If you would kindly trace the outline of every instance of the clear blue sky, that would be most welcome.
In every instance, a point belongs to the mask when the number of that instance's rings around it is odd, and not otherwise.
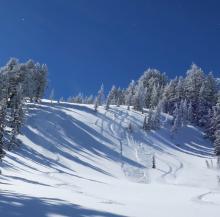
[[[87,94],[96,92],[102,82],[108,90],[113,83],[124,88],[132,79],[137,79],[147,67],[155,67],[168,74],[170,78],[184,73],[192,62],[196,63],[207,71],[213,71],[215,75],[220,75],[220,0],[214,0],[87,0],[0,0],[0,65],[5,64],[9,57],[18,57],[22,62],[30,58],[47,64],[49,68],[50,88],[54,87],[56,97],[62,96],[66,97],[81,91]]]

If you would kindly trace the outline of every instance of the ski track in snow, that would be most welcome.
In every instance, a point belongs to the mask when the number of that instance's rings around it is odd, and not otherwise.
[[[198,203],[206,204],[217,205],[215,206],[220,206],[220,192],[218,191],[219,192],[215,191],[209,191],[209,192],[199,195],[195,198],[192,200]],[[212,198],[213,196],[215,201],[215,197],[219,198],[218,199],[218,202],[213,201]]]
[[[149,161],[147,166],[145,163],[146,163],[144,159],[143,160],[143,156],[144,155],[140,156],[138,149],[140,144],[137,144],[132,136],[132,134],[129,135],[126,133],[122,135],[122,133],[119,134],[122,128],[122,123],[125,122],[125,121],[128,116],[128,111],[124,112],[121,109],[118,115],[115,113],[112,115],[114,116],[113,121],[110,125],[110,131],[115,138],[119,141],[119,144],[124,142],[125,143],[126,143],[133,149],[135,158],[136,158],[137,162],[141,164],[144,168],[143,169],[137,168],[133,168],[133,170],[131,166],[128,170],[129,165],[123,165],[123,170],[126,176],[132,176],[132,172],[134,177],[138,177],[137,180],[139,182],[143,182],[148,183],[150,179],[149,174],[148,176],[146,171],[148,167],[149,170]],[[161,174],[161,178],[166,182],[168,182],[166,177],[170,176],[173,178],[177,178],[177,174],[182,168],[183,170],[183,162],[180,161],[177,156],[174,155],[166,151],[164,151],[164,153],[167,158],[167,154],[170,158],[174,158],[172,160],[176,161],[176,164],[172,163],[157,156],[158,160],[166,165],[166,166],[168,170]],[[126,141],[121,141],[124,136],[125,134],[126,140]],[[152,154],[147,156],[150,159],[152,159]],[[115,129],[117,126],[118,130]],[[119,122],[115,121],[118,120]]]
[[[141,128],[142,122],[144,115],[139,112],[129,111],[122,107],[113,106],[107,111],[101,107],[97,113],[94,113],[85,106],[72,105],[74,106],[60,109],[55,107],[51,109],[56,115],[56,121],[52,127],[53,121],[53,117],[47,122],[42,109],[37,110],[35,116],[42,116],[42,122],[45,121],[45,128],[49,133],[45,140],[45,147],[38,147],[38,141],[40,145],[44,135],[40,129],[33,126],[27,129],[31,132],[34,140],[33,144],[33,148],[38,148],[35,154],[42,153],[40,157],[35,159],[37,163],[32,168],[37,168],[41,159],[49,154],[47,161],[43,168],[39,166],[38,170],[32,173],[37,175],[45,181],[38,181],[46,186],[47,183],[51,188],[63,190],[78,197],[84,201],[86,197],[88,201],[80,206],[90,206],[96,204],[101,204],[101,209],[107,210],[110,207],[115,205],[114,209],[122,209],[126,210],[131,204],[126,204],[127,200],[129,201],[131,196],[125,196],[127,199],[121,199],[121,193],[119,189],[126,183],[132,182],[136,183],[153,184],[151,185],[145,185],[143,189],[150,186],[146,193],[156,184],[156,189],[165,186],[164,189],[169,188],[166,186],[174,186],[178,189],[183,187],[190,191],[195,191],[195,193],[188,192],[187,198],[197,205],[204,205],[220,206],[220,191],[216,188],[212,186],[199,189],[199,185],[193,188],[194,184],[190,182],[192,174],[181,182],[182,177],[198,158],[201,163],[200,155],[204,155],[204,160],[208,158],[210,153],[212,153],[212,148],[204,145],[206,143],[200,143],[202,137],[197,140],[186,142],[181,146],[175,146],[175,141],[168,136],[169,132],[165,134],[158,132],[144,132]],[[114,186],[113,191],[116,185],[112,184],[122,177],[123,183],[110,197],[111,190],[107,193],[103,194],[108,187]],[[66,137],[64,141],[56,136],[56,133],[51,132],[51,128],[60,132],[64,132]],[[162,125],[164,129],[170,127],[168,121],[168,115],[164,115]],[[129,212],[123,211],[127,216],[144,217],[147,215],[137,214],[135,210],[131,215]],[[73,121],[74,125],[70,122],[66,125],[65,117],[70,117],[74,117]],[[22,170],[27,163],[15,166],[16,170]],[[152,169],[152,159],[155,155],[156,163],[156,169]],[[64,150],[58,145],[70,142]],[[132,123],[132,132],[128,132],[128,122]],[[76,138],[74,132],[78,132],[81,136],[80,140]],[[8,158],[8,166],[10,163],[17,158]],[[136,205],[142,204],[141,199],[132,209],[137,210]],[[196,177],[196,169],[194,178],[199,183],[200,179]],[[202,183],[206,179],[200,174]],[[69,154],[68,150],[68,145],[71,146]],[[168,198],[170,193],[165,191]],[[139,185],[134,188],[135,193]],[[211,178],[211,169],[208,172]],[[109,215],[96,215],[107,217]],[[48,105],[48,113],[51,112]],[[19,179],[22,180],[22,173]],[[101,193],[98,191],[101,186]],[[64,121],[59,119],[59,115]],[[40,122],[36,122],[36,127]],[[73,126],[73,130],[68,128]],[[122,155],[117,155],[122,151]],[[133,186],[129,184],[129,189]],[[67,115],[63,115],[61,111]],[[143,192],[139,189],[139,193]],[[160,202],[160,198],[156,199]],[[78,143],[75,144],[75,139]],[[145,209],[145,202],[143,206]]]

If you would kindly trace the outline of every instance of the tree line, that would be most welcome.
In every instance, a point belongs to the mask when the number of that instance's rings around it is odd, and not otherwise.
[[[156,129],[160,127],[160,113],[163,112],[173,116],[171,132],[173,133],[186,124],[191,123],[204,129],[207,137],[211,139],[214,143],[215,151],[216,156],[220,156],[220,85],[219,79],[215,78],[212,73],[205,73],[200,67],[193,63],[187,71],[185,76],[180,76],[169,80],[165,73],[161,73],[158,69],[147,69],[140,77],[137,81],[131,81],[127,88],[122,89],[113,85],[106,97],[104,95],[104,88],[103,84],[95,97],[91,96],[87,97],[80,94],[75,97],[70,97],[69,102],[93,104],[96,112],[99,106],[104,104],[106,110],[108,110],[111,105],[126,105],[128,110],[132,107],[132,109],[139,111],[144,114],[144,110],[147,109],[149,114],[144,117],[143,124],[143,129],[146,130]],[[220,157],[219,158],[219,166],[220,164]]]
[[[17,136],[20,132],[21,127],[24,121],[25,107],[24,107],[27,101],[32,102],[40,102],[40,100],[43,96],[47,83],[47,76],[48,70],[45,64],[36,63],[32,60],[28,60],[28,61],[24,63],[20,63],[18,59],[11,58],[6,65],[0,68],[0,161],[6,154],[5,150],[10,150],[14,147],[19,145],[20,143]]]

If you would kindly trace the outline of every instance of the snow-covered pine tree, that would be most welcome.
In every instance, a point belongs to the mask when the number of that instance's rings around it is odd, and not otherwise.
[[[116,105],[117,104],[118,96],[118,90],[115,85],[113,85],[108,95],[109,105]]]
[[[34,62],[31,60],[25,63],[20,63],[16,58],[11,58],[4,67],[0,68],[0,90],[1,88],[0,97],[0,158],[2,158],[5,153],[4,148],[12,149],[13,145],[18,145],[18,141],[16,137],[20,130],[21,125],[23,121],[24,112],[23,107],[23,102],[25,98],[29,98],[30,100],[40,98],[44,93],[39,94],[37,91],[38,84],[37,79],[38,73],[35,66]]]
[[[8,90],[8,85],[9,85],[8,81],[8,77],[6,76],[0,71],[0,90],[1,88],[0,95],[0,160],[1,162],[5,154],[4,148],[5,144],[4,137],[5,133],[6,121],[7,108]]]
[[[177,86],[176,84],[175,91],[175,101],[178,102],[179,102],[185,98],[184,87],[184,80],[182,76],[181,75],[178,79]]]
[[[143,87],[143,83],[138,83],[135,89],[135,93],[133,98],[134,100],[134,109],[138,111],[141,111],[143,114],[143,109],[145,105],[145,88]]]
[[[155,155],[153,155],[152,160],[152,168],[155,169],[156,169],[156,164]]]
[[[186,100],[182,100],[181,103],[182,119],[182,126],[185,126],[187,123],[188,117],[188,113],[187,100],[185,99]]]
[[[37,71],[35,70],[35,66],[34,61],[30,59],[25,64],[21,64],[21,69],[24,81],[23,82],[24,87],[23,88],[23,95],[24,95],[28,98],[29,98],[31,102],[34,100],[35,100],[35,98],[37,90]]]
[[[24,116],[23,101],[23,92],[21,83],[16,86],[16,95],[11,99],[10,110],[10,127],[11,129],[9,143],[8,150],[12,150],[14,146],[18,146],[20,144],[18,138],[17,140],[17,136],[20,132],[20,130],[23,120]]]
[[[176,76],[176,78],[170,81],[169,84],[166,85],[164,89],[163,95],[164,107],[164,112],[166,113],[173,114],[174,108],[175,110],[175,105],[177,102],[177,95],[176,91],[178,83],[178,79]]]
[[[171,129],[171,133],[173,133],[177,131],[180,126],[181,128],[181,114],[178,104],[176,104],[173,116],[174,116],[173,123],[173,125]]]
[[[97,111],[98,107],[103,104],[104,100],[104,85],[102,84],[95,99],[94,104],[94,110]]]
[[[64,102],[64,97],[60,97],[59,101],[62,102]]]
[[[146,115],[145,115],[143,123],[143,128],[142,126],[143,130],[147,130],[147,119]]]
[[[82,104],[84,101],[84,97],[82,93],[80,91],[77,96],[74,97],[74,103]]]
[[[125,104],[127,105],[127,109],[130,110],[130,107],[133,103],[133,97],[135,93],[135,82],[136,81],[132,80],[129,85],[125,92]]]
[[[206,118],[207,120],[207,122],[205,126],[205,134],[206,132],[205,138],[210,138],[212,141],[214,137],[214,129],[215,131],[214,126],[214,121],[213,117],[214,113],[214,107],[210,109],[209,110]]]
[[[220,167],[220,126],[219,129],[218,128],[215,132],[215,138],[214,143],[215,153],[217,157],[217,165],[219,169]],[[220,123],[220,120],[219,121]]]
[[[97,97],[96,96],[94,103],[94,111],[97,112],[99,104],[98,101]]]
[[[162,108],[162,103],[159,103],[156,108],[153,114],[151,119],[152,121],[151,120],[152,128],[155,129],[161,128],[160,127],[161,112]]]
[[[110,106],[110,100],[111,102],[110,98],[110,95],[108,95],[106,101],[105,109],[108,110]]]
[[[124,91],[119,87],[117,90],[117,105],[118,107],[124,103]]]
[[[139,79],[137,83],[140,84],[142,84],[145,90],[144,99],[144,107],[149,108],[151,107],[152,91],[153,93],[154,85],[157,89],[158,94],[159,96],[159,91],[161,93],[166,83],[166,76],[163,72],[163,75],[159,70],[155,69],[150,69],[149,67]],[[154,106],[156,106],[155,104]]]
[[[148,131],[154,128],[153,119],[153,112],[151,108],[150,107],[147,118],[146,119],[145,130]]]
[[[36,78],[36,95],[35,93],[36,101],[38,101],[38,103],[43,96],[47,86],[47,79],[48,69],[46,64],[42,64],[42,66],[40,63],[36,63],[35,66],[35,71],[37,75]]]
[[[22,88],[30,88],[22,83],[24,81],[23,78],[23,73],[24,68],[20,66],[18,60],[12,58],[9,61],[6,65],[7,66],[3,69],[3,73],[7,78],[8,82],[7,105],[6,104],[7,110],[7,122],[6,124],[9,130],[8,131],[7,136],[9,139],[8,149],[11,149],[17,142],[16,136],[19,132],[20,127],[22,120],[23,122],[23,116],[20,114],[23,114],[23,107],[22,109],[23,103],[24,93],[28,92]],[[24,64],[21,65],[24,66]]]
[[[5,151],[3,150],[4,148],[4,132],[6,124],[6,119],[5,121],[6,113],[6,103],[5,99],[2,98],[0,102],[0,161],[1,161],[5,154]]]
[[[214,139],[214,148],[215,154],[217,157],[218,166],[220,169],[220,105],[218,104],[217,104],[214,111],[213,119],[213,123]]]
[[[54,95],[54,89],[52,89],[50,93],[49,100],[50,98],[51,104],[53,103]]]
[[[208,120],[207,119],[208,112],[215,104],[216,106],[217,96],[216,82],[215,80],[212,74],[213,73],[209,73],[207,77],[203,80],[205,81],[203,82],[199,92],[199,101],[198,110],[196,114],[197,118],[197,121],[198,125],[204,127],[206,124]]]
[[[4,134],[6,123],[6,118],[5,120],[6,114],[6,104],[7,106],[5,99],[1,97],[0,104],[0,161],[2,161],[2,158],[5,156],[4,145],[5,147],[4,142]]]
[[[198,114],[199,108],[199,96],[200,90],[205,80],[205,76],[203,70],[196,65],[197,64],[192,64],[190,69],[187,71],[187,75],[185,79],[184,85],[185,89],[184,87],[185,94],[187,101],[190,101],[192,105],[192,108],[193,120],[191,120],[197,124],[199,124],[199,118],[197,114]]]
[[[160,95],[160,87],[158,86],[155,85],[157,84],[154,84],[151,95],[150,104],[151,108],[155,108],[157,105],[159,101]]]
[[[118,96],[117,103],[117,107],[120,107],[121,103],[120,102],[120,98]]]
[[[90,95],[87,99],[87,104],[93,104],[94,103],[94,99],[93,95]]]
[[[193,113],[193,109],[191,101],[190,101],[188,106],[187,113],[187,118],[190,123],[192,123],[194,118]]]

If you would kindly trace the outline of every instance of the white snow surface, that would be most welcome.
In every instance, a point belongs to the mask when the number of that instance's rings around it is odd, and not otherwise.
[[[144,117],[141,113],[134,111],[129,111],[123,106],[119,107],[113,106],[107,111],[100,106],[96,114],[92,106],[67,103],[56,103],[45,100],[40,104],[30,104],[28,113],[22,133],[19,137],[23,144],[11,152],[8,152],[1,165],[2,175],[0,175],[0,217],[14,216],[41,217],[96,217],[119,217],[123,216],[136,217],[216,217],[220,215],[220,187],[218,183],[219,171],[215,168],[216,160],[213,156],[213,146],[209,141],[204,139],[202,130],[191,125],[181,128],[173,137],[170,133],[172,117],[166,114],[161,115],[162,128],[156,131],[146,132],[141,129]],[[156,169],[152,169],[152,160],[155,155]],[[127,129],[130,122],[132,126],[132,133]],[[206,161],[208,162],[211,168],[207,168]]]

